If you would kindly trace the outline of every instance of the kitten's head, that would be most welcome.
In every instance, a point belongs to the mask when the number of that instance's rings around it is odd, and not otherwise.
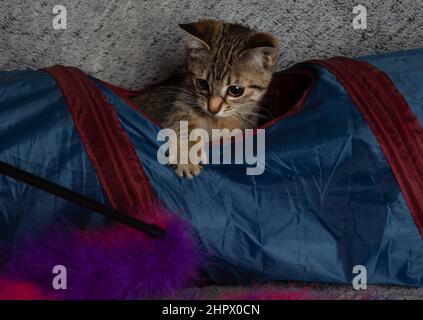
[[[256,114],[259,103],[269,84],[277,60],[278,52],[277,40],[271,35],[253,30],[247,27],[238,24],[209,20],[203,20],[198,22],[179,25],[185,32],[185,39],[188,55],[187,67],[192,80],[194,90],[203,111],[214,117],[242,117],[247,118]]]

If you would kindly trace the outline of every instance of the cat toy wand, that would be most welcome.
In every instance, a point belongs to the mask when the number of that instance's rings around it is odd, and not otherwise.
[[[88,209],[96,212],[134,229],[147,234],[153,238],[159,238],[164,236],[165,230],[154,224],[150,224],[137,219],[103,204],[57,184],[35,175],[1,161],[0,162],[0,174],[6,175],[15,179],[21,181],[66,200],[77,204]]]

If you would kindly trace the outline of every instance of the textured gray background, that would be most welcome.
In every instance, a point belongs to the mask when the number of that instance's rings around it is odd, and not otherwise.
[[[183,49],[177,24],[204,18],[214,18],[240,22],[274,34],[279,38],[282,49],[280,64],[281,68],[306,59],[336,55],[352,56],[410,48],[423,47],[423,0],[246,0],[198,1],[176,0],[111,0],[107,1],[81,0],[64,1],[56,0],[30,1],[26,0],[0,0],[0,70],[46,67],[57,63],[77,66],[106,81],[129,87],[138,87],[152,81],[165,78],[181,63]],[[54,30],[52,26],[52,7],[57,4],[65,4],[68,15],[68,30]],[[368,11],[368,30],[356,30],[352,29],[353,6],[358,3],[366,6]]]
[[[33,1],[17,0],[0,0],[0,70],[10,70],[45,67],[55,64],[63,64],[77,66],[97,77],[115,84],[135,88],[168,76],[180,65],[183,55],[183,49],[177,24],[205,18],[213,18],[240,22],[274,34],[279,38],[282,50],[280,69],[306,59],[339,55],[354,56],[412,48],[423,47],[423,0],[272,0],[212,1],[158,0],[154,1],[116,0],[103,1],[85,0],[62,1],[56,0]],[[371,292],[381,298],[403,298],[408,299],[423,298],[423,289],[377,286],[371,286]],[[68,15],[68,30],[54,30],[52,26],[52,7],[58,4],[66,5]],[[368,11],[367,30],[356,30],[352,29],[353,7],[356,3],[365,5]],[[356,294],[349,286],[321,285],[316,284],[313,290],[350,297]],[[223,290],[215,287],[209,290]]]

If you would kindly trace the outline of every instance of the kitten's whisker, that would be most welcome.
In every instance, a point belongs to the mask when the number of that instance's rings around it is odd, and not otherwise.
[[[258,106],[256,109],[258,111],[264,111],[269,114],[270,117],[269,118],[273,119],[274,117],[274,115],[266,108]]]
[[[230,112],[234,115],[230,115],[234,118],[237,118],[237,120],[240,120],[244,123],[242,124],[247,124],[251,122],[251,118],[249,118],[243,114],[238,112],[236,111],[238,110],[233,110]]]
[[[256,112],[252,110],[244,109],[239,109],[237,114],[240,116],[242,115],[248,118],[250,115],[250,117],[253,116],[266,119],[269,119],[274,118],[261,114],[263,113]]]
[[[195,93],[192,92],[184,88],[175,86],[166,86],[167,88],[179,90],[193,96],[196,96]]]

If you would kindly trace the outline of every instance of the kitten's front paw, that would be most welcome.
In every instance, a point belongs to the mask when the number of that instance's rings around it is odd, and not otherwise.
[[[175,166],[175,170],[176,174],[180,177],[184,177],[188,179],[192,179],[199,174],[203,170],[203,166],[200,164],[176,164]]]

